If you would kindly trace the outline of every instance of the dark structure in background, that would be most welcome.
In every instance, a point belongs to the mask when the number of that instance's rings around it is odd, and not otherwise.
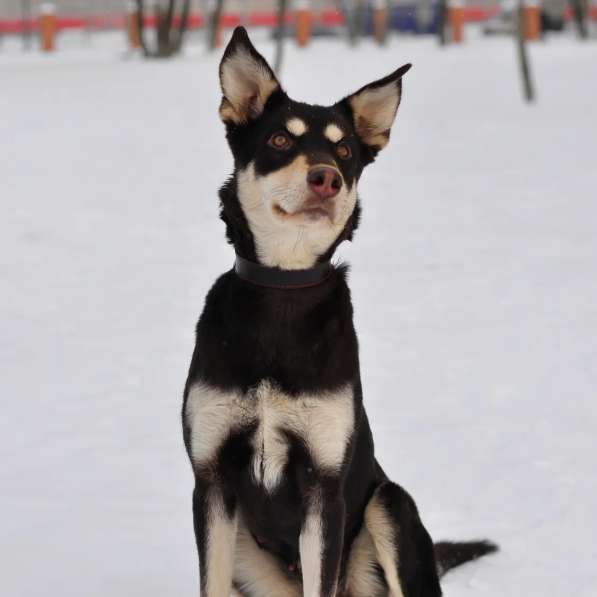
[[[211,51],[216,48],[218,44],[218,39],[220,27],[220,23],[224,8],[224,0],[217,0],[213,12],[209,16],[208,46]]]
[[[439,0],[438,5],[438,26],[437,31],[439,43],[443,46],[447,44],[447,19],[448,5],[447,0]]]
[[[570,0],[572,11],[578,34],[581,39],[587,39],[589,35],[588,28],[588,2],[584,0]]]
[[[274,63],[274,71],[279,76],[280,74],[283,58],[284,39],[285,33],[284,31],[285,27],[285,16],[288,9],[288,0],[279,0],[278,5],[276,36],[276,49]]]
[[[182,4],[176,0],[168,0],[167,7],[165,11],[161,4],[156,3],[153,8],[156,22],[155,29],[155,46],[150,48],[146,27],[145,0],[136,0],[138,25],[141,46],[145,56],[155,58],[166,58],[178,54],[182,49],[185,35],[187,30],[190,10],[190,0],[182,0]]]
[[[529,59],[526,43],[525,26],[525,5],[524,0],[518,0],[517,20],[516,35],[519,63],[523,84],[524,96],[527,102],[531,102],[535,100],[535,92],[531,74]]]
[[[23,46],[25,50],[30,50],[32,46],[32,29],[31,25],[32,21],[32,11],[31,0],[21,0],[21,12],[22,18],[24,25],[22,37],[23,37]]]

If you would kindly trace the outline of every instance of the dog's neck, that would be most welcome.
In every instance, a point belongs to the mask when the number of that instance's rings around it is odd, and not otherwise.
[[[270,267],[245,259],[237,254],[234,269],[237,276],[243,280],[257,286],[285,290],[296,290],[314,287],[320,285],[328,279],[332,272],[332,266],[330,261],[325,261],[307,269],[284,270],[276,267]]]

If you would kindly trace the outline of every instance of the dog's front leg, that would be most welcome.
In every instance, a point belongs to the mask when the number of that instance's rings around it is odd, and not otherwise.
[[[308,505],[299,540],[299,544],[302,572],[304,597],[334,597],[337,591],[339,568],[343,545],[345,510],[344,502],[339,481],[333,480],[320,483],[314,488],[309,497]]]
[[[236,506],[233,500],[225,499],[221,489],[218,485],[202,482],[199,478],[196,482],[193,498],[194,527],[199,555],[201,597],[229,597],[232,590],[232,582],[234,554],[237,530],[237,517]]]

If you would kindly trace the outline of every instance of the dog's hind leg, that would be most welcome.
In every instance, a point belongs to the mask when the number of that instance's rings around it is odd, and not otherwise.
[[[365,523],[373,542],[379,563],[384,573],[389,589],[389,597],[440,597],[441,593],[435,560],[433,543],[421,521],[414,501],[402,488],[392,482],[384,482],[375,491],[367,506],[365,513]]]

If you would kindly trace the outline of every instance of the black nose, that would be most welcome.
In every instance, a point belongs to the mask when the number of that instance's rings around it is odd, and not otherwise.
[[[309,170],[307,177],[307,181],[310,188],[320,199],[328,199],[332,198],[338,194],[342,187],[343,182],[339,172],[334,168],[330,166],[315,166]]]

